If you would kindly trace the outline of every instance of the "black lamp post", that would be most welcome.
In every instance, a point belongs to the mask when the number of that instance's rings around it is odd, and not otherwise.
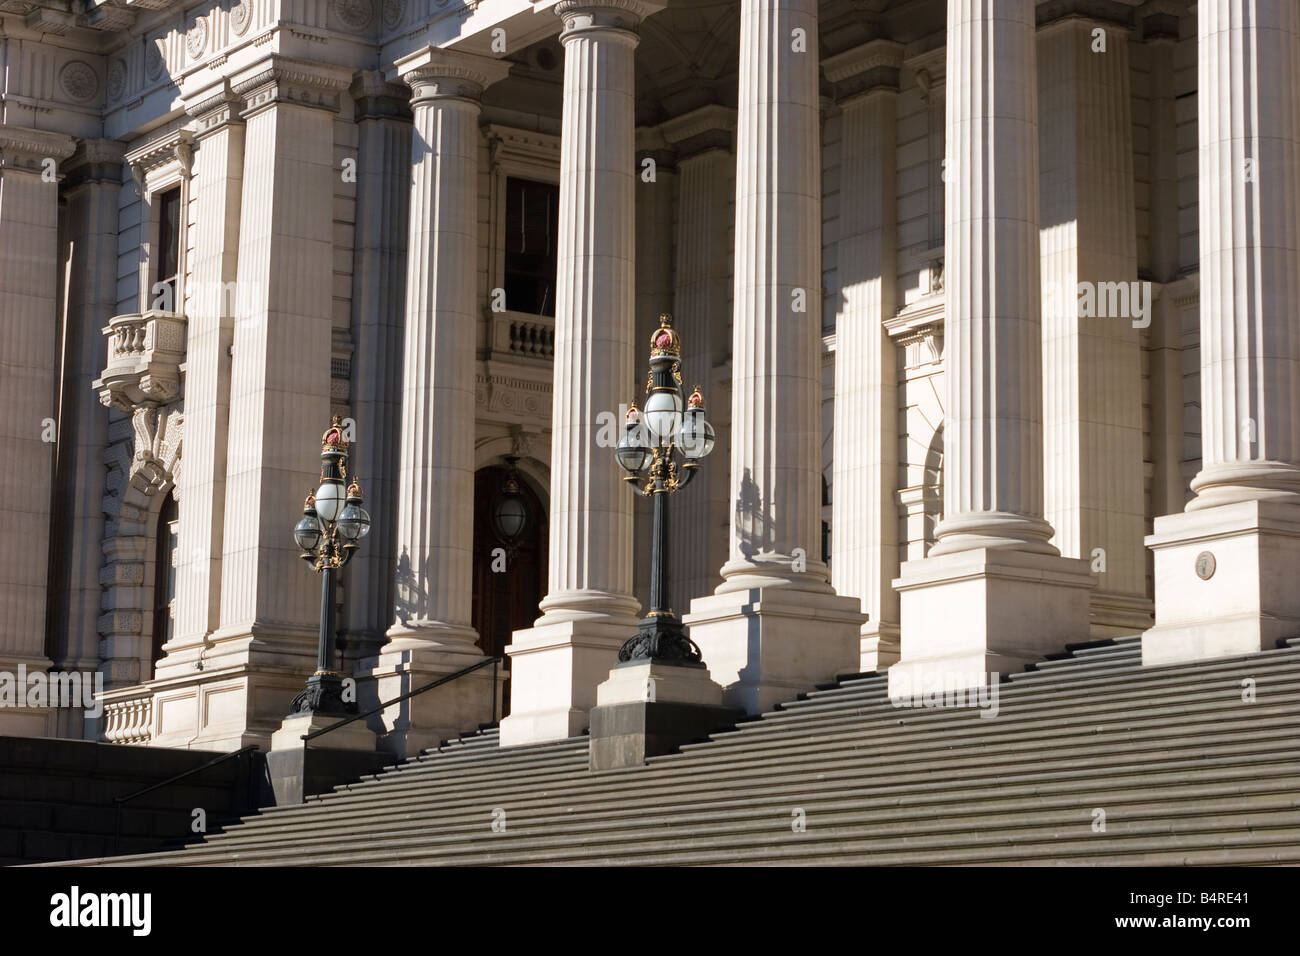
[[[317,670],[308,679],[306,689],[294,698],[290,713],[318,713],[326,715],[344,715],[357,712],[356,702],[343,700],[341,675],[333,669],[333,647],[335,624],[335,590],[337,573],[350,559],[370,529],[370,516],[362,506],[363,492],[355,475],[347,486],[349,456],[339,417],[333,416],[330,427],[322,437],[320,486],[306,498],[303,516],[294,529],[294,539],[303,552],[301,556],[322,576],[322,588]]]
[[[651,340],[650,368],[644,412],[630,406],[623,435],[616,452],[620,465],[630,474],[624,477],[638,495],[652,497],[654,506],[651,556],[650,607],[637,632],[619,650],[618,661],[650,660],[670,664],[700,664],[701,652],[688,637],[680,618],[672,611],[669,600],[667,570],[668,526],[668,496],[687,486],[714,445],[714,430],[705,417],[705,402],[699,386],[684,400],[680,371],[681,344],[670,315],[664,314]]]

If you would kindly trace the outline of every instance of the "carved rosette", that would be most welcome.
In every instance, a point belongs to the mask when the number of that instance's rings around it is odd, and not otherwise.
[[[382,18],[385,28],[394,30],[401,22],[405,12],[405,0],[383,0],[382,9]]]
[[[65,64],[60,71],[59,76],[60,88],[67,97],[77,102],[88,102],[94,99],[99,90],[99,79],[93,67],[81,60],[74,60]]]
[[[373,21],[374,13],[374,8],[371,0],[333,0],[331,5],[334,13],[340,22],[350,29],[356,31],[362,31],[368,28]]]

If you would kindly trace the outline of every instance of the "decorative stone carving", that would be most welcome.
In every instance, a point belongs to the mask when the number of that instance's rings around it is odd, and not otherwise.
[[[207,47],[208,31],[207,21],[202,18],[197,18],[186,33],[186,48],[191,58],[195,60],[201,59]]]
[[[335,14],[342,23],[351,29],[359,31],[368,28],[373,21],[374,9],[371,0],[333,0],[332,6]]]
[[[184,360],[186,318],[179,314],[151,311],[146,313],[115,316],[103,331],[108,338],[107,361],[103,374],[94,384],[104,405],[132,412],[142,404],[161,404],[173,401],[180,395],[180,363]]]
[[[59,81],[62,91],[70,98],[79,102],[91,101],[99,91],[99,80],[94,68],[84,61],[74,60],[64,65],[59,74]]]
[[[231,29],[235,36],[242,36],[246,31],[251,21],[253,9],[252,0],[238,0],[230,9],[230,21]]]
[[[125,91],[127,79],[127,68],[125,62],[120,59],[115,59],[110,66],[107,78],[107,93],[110,100],[115,101],[121,98]]]
[[[151,80],[157,80],[163,72],[165,64],[163,48],[166,41],[164,36],[155,36],[146,44],[145,61],[146,77]]]
[[[397,27],[402,20],[405,12],[405,4],[404,0],[384,0],[382,7],[382,11],[383,23],[386,28],[391,29]]]

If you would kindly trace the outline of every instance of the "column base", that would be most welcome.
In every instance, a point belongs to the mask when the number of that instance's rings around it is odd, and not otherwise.
[[[1090,632],[1090,595],[1095,583],[1086,561],[1054,555],[998,548],[957,552],[904,563],[894,585],[900,593],[902,627],[900,660],[889,669],[889,697],[906,697],[929,692],[977,687],[996,681],[996,675],[1013,673],[1072,642],[1088,641]]]
[[[1229,504],[1155,518],[1154,533],[1145,539],[1155,558],[1155,626],[1145,632],[1142,643],[1143,665],[1163,665],[1255,653],[1274,648],[1279,640],[1300,635],[1300,524],[1300,504],[1261,500]]]
[[[589,712],[596,703],[596,689],[616,664],[619,648],[637,632],[638,621],[629,615],[625,620],[590,617],[548,622],[544,615],[533,628],[515,632],[507,652],[511,661],[511,714],[500,722],[500,745],[506,747],[564,739],[580,735],[589,725]]]
[[[702,665],[669,664],[647,660],[621,663],[612,669],[608,679],[597,688],[597,705],[590,713],[591,739],[589,765],[591,770],[610,770],[644,765],[649,757],[673,752],[683,744],[703,738],[710,732],[732,725],[742,716],[740,711],[722,706],[723,689],[711,679],[708,669]]]
[[[408,757],[496,721],[502,702],[501,686],[507,677],[504,667],[496,668],[495,713],[493,702],[493,667],[486,667],[393,705],[379,715],[381,730],[379,749],[398,757]],[[387,651],[363,662],[357,674],[361,692],[361,709],[366,710],[483,660],[485,656],[472,643],[454,646],[409,647]]]
[[[708,667],[722,688],[724,705],[758,715],[844,673],[857,672],[861,659],[861,626],[866,619],[858,599],[839,596],[829,589],[811,590],[775,586],[723,592],[694,600],[684,620]]]

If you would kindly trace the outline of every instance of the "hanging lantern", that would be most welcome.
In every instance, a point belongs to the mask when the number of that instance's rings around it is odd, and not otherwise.
[[[519,458],[512,456],[506,458],[509,469],[493,499],[490,512],[493,531],[500,540],[508,546],[514,547],[524,536],[528,528],[530,515],[528,505],[522,491],[521,479],[515,466]]]

